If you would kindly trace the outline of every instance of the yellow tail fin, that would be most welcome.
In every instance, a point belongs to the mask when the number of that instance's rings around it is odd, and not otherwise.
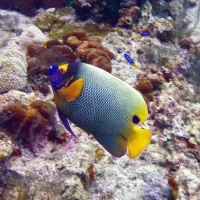
[[[129,156],[130,158],[134,158],[138,156],[146,147],[150,142],[152,134],[151,134],[150,130],[146,129],[142,129],[140,128],[134,127],[134,131],[128,139],[128,146]]]

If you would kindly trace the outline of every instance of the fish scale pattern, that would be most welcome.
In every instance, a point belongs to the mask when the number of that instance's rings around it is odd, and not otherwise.
[[[133,115],[136,114],[144,113],[147,108],[142,96],[135,90],[130,86],[125,83],[119,79],[100,69],[90,65],[81,63],[74,63],[80,65],[77,74],[75,75],[75,79],[84,78],[84,85],[82,91],[80,95],[75,101],[71,102],[63,102],[62,107],[60,108],[67,118],[79,127],[87,132],[92,134],[96,139],[104,137],[107,138],[108,136],[113,137],[117,136],[120,134],[127,138],[132,131],[133,126],[132,119]],[[144,116],[145,120],[146,120],[147,116]]]

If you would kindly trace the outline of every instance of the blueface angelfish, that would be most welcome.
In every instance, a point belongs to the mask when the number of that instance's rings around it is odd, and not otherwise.
[[[148,111],[147,106],[141,94],[126,83],[112,75],[101,69],[91,65],[79,62],[73,62],[75,63],[65,64],[59,66],[55,65],[49,67],[49,77],[53,90],[54,98],[60,118],[67,130],[74,135],[74,134],[70,127],[67,119],[68,119],[83,130],[93,135],[96,140],[113,156],[120,157],[126,154],[128,148],[129,157],[133,158],[139,155],[142,151],[149,143],[151,139],[151,132],[147,129],[138,128],[137,125],[142,123],[148,118]]]

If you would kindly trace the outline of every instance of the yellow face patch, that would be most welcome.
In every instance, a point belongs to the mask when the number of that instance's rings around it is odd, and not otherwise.
[[[68,64],[65,64],[61,65],[58,67],[60,72],[62,73],[60,74],[63,74],[67,72],[68,68]]]
[[[84,81],[84,79],[82,78],[80,78],[78,79],[71,84],[67,87],[63,87],[59,90],[58,91],[58,95],[63,99],[68,102],[71,102],[77,99],[80,95],[83,87]]]
[[[147,107],[145,103],[141,103],[143,104],[139,104],[141,105],[137,107],[139,108],[133,110],[131,113],[130,122],[131,123],[133,127],[144,122],[144,120],[145,122],[148,116],[148,111]]]

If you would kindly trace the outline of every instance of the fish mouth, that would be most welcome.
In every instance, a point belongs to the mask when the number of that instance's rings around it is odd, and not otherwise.
[[[48,70],[49,76],[52,76],[58,69],[58,65],[53,65],[51,66],[50,66]]]

